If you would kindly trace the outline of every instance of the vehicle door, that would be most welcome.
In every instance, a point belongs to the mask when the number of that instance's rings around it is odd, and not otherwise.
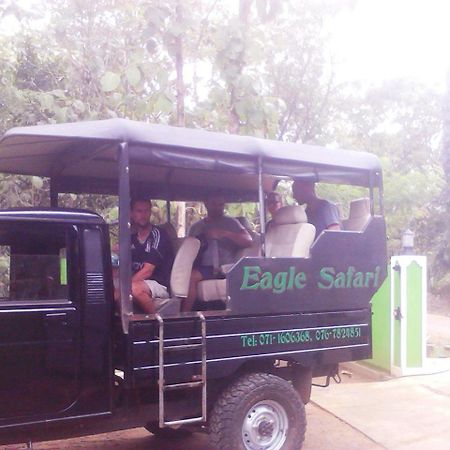
[[[80,329],[79,294],[75,282],[78,254],[76,242],[77,232],[73,226],[53,223],[13,221],[0,221],[0,360],[2,364],[0,375],[0,425],[52,417],[67,409],[76,401],[79,390]]]

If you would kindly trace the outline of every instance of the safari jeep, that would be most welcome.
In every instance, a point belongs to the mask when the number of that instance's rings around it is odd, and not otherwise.
[[[371,299],[386,276],[385,224],[382,209],[382,176],[379,162],[375,155],[115,119],[100,121],[14,128],[0,140],[0,173],[48,177],[51,207],[0,211],[0,361],[0,439],[1,443],[28,442],[77,436],[141,426],[156,434],[175,432],[177,427],[195,427],[209,430],[212,445],[218,449],[299,450],[306,430],[305,405],[309,400],[313,376],[336,377],[339,362],[371,358]],[[193,238],[177,239],[178,250],[171,275],[171,298],[154,315],[134,314],[131,293],[130,219],[130,191],[165,201],[203,201],[206,191],[221,188],[229,202],[258,202],[260,233],[252,248],[242,254],[221,279],[200,282],[199,296],[205,310],[180,313],[180,305],[187,294],[191,269],[200,244]],[[363,187],[367,195],[349,204],[350,214],[339,231],[326,230],[317,236],[301,207],[285,207],[266,233],[265,195],[280,181],[294,178]],[[95,212],[60,208],[58,202],[61,193],[116,195],[119,208],[120,308],[114,307],[109,227]]]

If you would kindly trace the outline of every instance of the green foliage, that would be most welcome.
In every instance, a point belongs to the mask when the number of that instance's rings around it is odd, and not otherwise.
[[[399,80],[363,88],[357,85],[338,85],[334,78],[332,61],[327,52],[327,38],[323,24],[337,9],[350,7],[352,2],[301,0],[240,0],[239,5],[211,0],[54,0],[45,4],[45,8],[33,7],[24,10],[20,2],[4,1],[0,7],[0,133],[14,126],[121,117],[144,121],[178,124],[177,101],[183,101],[186,126],[247,134],[288,141],[320,144],[375,152],[382,160],[385,184],[385,209],[387,217],[390,252],[397,252],[402,231],[408,227],[415,230],[418,249],[429,255],[437,281],[450,269],[449,231],[450,199],[450,96],[445,99],[444,153],[441,147],[443,127],[441,112],[442,100],[437,93],[415,82]],[[48,205],[48,179],[4,176],[0,177],[0,207]],[[63,195],[62,200],[65,206],[95,208],[111,221],[117,220],[117,205],[114,197]],[[352,187],[332,188],[320,185],[319,194],[341,204],[345,215],[350,198],[366,195],[365,191]],[[255,225],[258,219],[256,205],[229,205],[230,215],[246,215]],[[202,205],[187,203],[186,208],[187,226],[205,213]],[[289,182],[282,182],[278,188],[288,204],[292,202]],[[164,202],[156,204],[155,216],[159,222],[165,218]],[[13,18],[17,26],[16,33],[7,33],[2,25]],[[176,63],[183,65],[184,81],[177,78]]]
[[[233,217],[246,217],[249,221],[253,228],[253,229],[257,229],[259,226],[259,208],[257,203],[231,203],[227,205],[226,210],[227,214]]]
[[[450,228],[448,225],[450,222],[450,70],[447,75],[447,91],[442,103],[443,123],[443,129],[442,162],[444,178],[445,182],[438,202],[427,216],[428,221],[432,222],[434,226],[435,234],[432,234],[433,238],[429,244],[431,248],[437,249],[437,252],[433,252],[433,257],[435,272],[436,286],[437,290],[442,291],[450,292]],[[423,233],[424,237],[429,237],[432,233]]]
[[[401,248],[401,234],[407,227],[416,231],[417,251],[429,255],[433,262],[439,249],[431,237],[440,232],[429,225],[435,220],[430,215],[430,211],[440,204],[445,183],[440,157],[441,153],[440,140],[442,132],[441,108],[439,95],[422,85],[403,80],[389,82],[362,91],[345,92],[345,97],[340,104],[340,113],[333,122],[333,133],[337,145],[346,148],[359,148],[373,152],[381,158],[384,178],[384,202],[389,240],[388,247],[391,254],[397,253]],[[432,266],[432,272],[438,269]]]

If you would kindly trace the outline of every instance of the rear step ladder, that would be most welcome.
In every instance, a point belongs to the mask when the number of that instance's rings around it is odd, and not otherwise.
[[[164,321],[160,314],[154,315],[159,324],[159,377],[158,381],[159,391],[159,427],[161,428],[180,425],[206,422],[207,413],[206,366],[206,321],[204,316],[201,312],[197,312],[197,316],[201,324],[201,343],[197,344],[186,344],[171,346],[164,346]],[[165,384],[164,357],[166,352],[186,351],[187,350],[201,350],[201,375],[197,376],[198,381],[185,382],[173,384]],[[177,420],[166,421],[165,414],[165,392],[173,390],[191,389],[202,387],[202,416]]]

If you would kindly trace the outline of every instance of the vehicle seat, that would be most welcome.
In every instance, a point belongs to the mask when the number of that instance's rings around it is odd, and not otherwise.
[[[371,216],[370,211],[370,199],[366,197],[351,201],[350,205],[349,218],[343,221],[343,226],[344,230],[357,231],[362,231],[365,227],[369,220]]]
[[[183,241],[175,257],[172,269],[170,280],[171,294],[174,296],[182,298],[186,298],[188,295],[192,267],[200,248],[200,242],[197,238],[191,237],[186,237]]]
[[[216,300],[226,301],[227,294],[226,289],[226,279],[213,279],[211,280],[207,280],[201,281],[198,285],[198,299],[205,302]],[[260,234],[254,231],[254,227],[245,216],[240,216],[235,218],[237,219],[249,233],[252,238],[252,244],[250,247],[239,250],[236,255],[236,261],[238,261],[244,257],[254,257],[261,256],[261,239]],[[228,272],[234,264],[228,264],[221,266],[223,273]]]
[[[226,279],[212,279],[208,280],[203,280],[198,283],[198,288],[197,295],[198,299],[204,302],[219,300],[226,301],[227,296],[226,287]]]
[[[169,299],[155,299],[157,311],[160,314],[174,314],[180,312],[181,303],[181,299],[186,298],[188,293],[192,268],[194,262],[200,248],[200,241],[193,237],[186,237],[183,241],[175,257],[170,278],[171,298]]]
[[[179,238],[178,237],[177,232],[174,226],[174,225],[169,222],[167,222],[157,226],[159,227],[159,228],[164,230],[169,238],[172,245],[172,248],[175,255],[178,251],[182,243],[183,239]]]
[[[272,224],[266,234],[266,257],[298,257],[305,258],[309,257],[310,248],[315,238],[315,227],[311,224],[307,223],[307,218],[305,210],[303,206],[284,206],[275,212],[272,220]]]
[[[202,302],[207,302],[215,300],[219,300],[226,301],[226,280],[222,278],[217,279],[212,279],[200,281],[197,286],[197,298]],[[217,271],[223,270],[227,271],[234,264],[228,264],[221,267],[217,267]],[[218,250],[216,246],[216,253]],[[214,241],[211,243],[214,244]]]

